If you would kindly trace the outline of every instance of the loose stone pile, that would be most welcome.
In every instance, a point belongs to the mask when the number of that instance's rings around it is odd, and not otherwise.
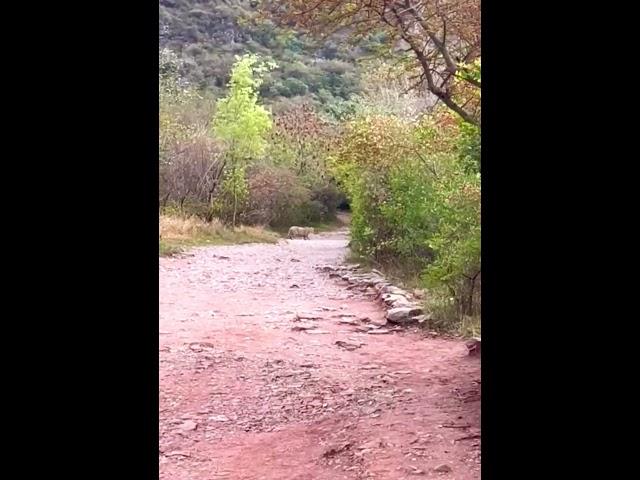
[[[389,323],[404,325],[418,324],[428,320],[428,316],[424,314],[423,309],[419,302],[415,302],[413,298],[420,298],[424,296],[424,292],[417,290],[413,294],[393,285],[385,279],[381,272],[374,269],[370,272],[361,272],[359,265],[344,265],[338,266],[324,265],[315,267],[319,271],[328,273],[330,277],[338,278],[350,284],[349,288],[356,288],[373,293],[377,299],[384,304],[386,311],[386,318]]]

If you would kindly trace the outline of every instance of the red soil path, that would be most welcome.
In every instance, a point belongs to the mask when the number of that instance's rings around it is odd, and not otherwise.
[[[160,456],[160,480],[297,480],[446,478],[460,480],[480,479],[480,360],[468,356],[464,342],[429,338],[416,330],[377,335],[366,334],[347,322],[384,322],[382,308],[372,299],[314,270],[317,264],[339,264],[346,253],[346,231],[313,236],[310,240],[281,241],[278,245],[247,245],[200,248],[181,258],[160,258]],[[314,324],[315,330],[292,331],[292,327]],[[318,318],[295,322],[296,313]]]

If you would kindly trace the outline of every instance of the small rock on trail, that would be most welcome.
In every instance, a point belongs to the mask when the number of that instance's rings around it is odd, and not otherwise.
[[[224,415],[214,415],[207,418],[211,421],[218,422],[228,422],[229,420],[229,418]]]
[[[189,420],[187,420],[180,425],[180,429],[185,432],[187,432],[192,431],[197,429],[197,425],[198,424],[193,421]]]
[[[435,472],[442,473],[448,473],[452,472],[452,467],[446,464],[442,464],[440,465],[435,467],[434,470]]]
[[[387,320],[392,323],[405,324],[414,322],[414,318],[422,313],[422,309],[418,307],[405,307],[401,307],[393,308],[387,312]]]
[[[379,335],[391,333],[391,331],[387,329],[377,329],[375,330],[371,330],[367,332],[368,334],[373,335]]]

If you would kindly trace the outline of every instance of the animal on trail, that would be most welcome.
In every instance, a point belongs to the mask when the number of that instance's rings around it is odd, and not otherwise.
[[[314,228],[312,227],[302,227],[292,226],[289,230],[288,234],[288,238],[291,239],[295,238],[300,237],[306,240],[309,240],[309,235],[315,233]]]

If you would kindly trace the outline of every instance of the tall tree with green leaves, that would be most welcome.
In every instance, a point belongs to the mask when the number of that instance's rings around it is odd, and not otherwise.
[[[218,101],[216,113],[213,122],[213,131],[216,137],[225,143],[226,151],[226,161],[231,170],[228,180],[233,198],[233,216],[232,225],[235,229],[238,203],[239,197],[245,189],[244,167],[253,159],[259,158],[264,153],[267,146],[267,136],[272,127],[271,113],[259,103],[258,90],[261,84],[264,73],[276,66],[273,62],[263,62],[256,54],[248,54],[238,58],[232,69],[228,95]]]

